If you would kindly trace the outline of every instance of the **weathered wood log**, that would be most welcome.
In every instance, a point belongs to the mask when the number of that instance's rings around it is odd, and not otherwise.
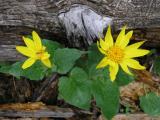
[[[6,104],[0,105],[0,116],[3,117],[33,117],[37,118],[46,117],[65,118],[69,118],[73,116],[74,114],[74,113],[71,109],[65,108],[60,108],[52,106],[46,106],[42,103],[40,102],[36,102],[38,103],[30,103],[22,104],[18,103],[14,104]]]
[[[160,117],[149,117],[148,115],[144,114],[140,114],[136,113],[138,114],[127,114],[129,115],[121,114],[117,115],[112,119],[115,120],[136,120],[134,119],[139,120],[159,120],[160,118]],[[6,117],[0,117],[1,120],[39,120],[39,118],[30,118],[32,117],[26,118],[20,118]],[[41,118],[41,120],[54,120],[53,118]],[[106,120],[104,117],[100,116],[97,120]],[[82,120],[80,119],[76,119],[75,117],[73,118],[66,119],[69,120]],[[55,120],[58,120],[56,118]]]
[[[21,118],[25,120],[27,118],[47,118],[45,119],[52,118],[62,118],[74,120],[78,120],[80,119],[76,119],[76,116],[81,114],[82,115],[83,113],[83,119],[88,120],[92,119],[91,118],[92,113],[88,112],[89,111],[84,111],[80,110],[80,114],[78,114],[73,110],[69,108],[61,108],[54,106],[47,106],[44,104],[40,102],[36,102],[34,103],[27,103],[23,104],[19,103],[13,104],[4,104],[0,105],[0,113],[1,119],[3,116],[3,119],[8,117],[9,118],[13,119],[19,117],[17,118]],[[160,117],[151,117],[145,114],[141,113],[137,113],[135,114],[119,114],[114,117],[113,120],[147,120],[145,119],[150,120],[154,119],[155,120],[159,120],[160,118]],[[103,116],[101,116],[96,120],[105,120]],[[89,118],[91,119],[87,119],[87,115]],[[85,114],[85,118],[84,116]]]
[[[160,8],[160,0],[66,0],[44,0],[6,0],[0,0],[0,60],[16,60],[22,58],[14,49],[15,45],[23,43],[21,39],[22,35],[30,34],[33,29],[39,32],[42,38],[49,38],[54,40],[56,37],[56,40],[65,44],[69,46],[76,47],[86,47],[90,44],[97,39],[98,33],[102,34],[103,29],[106,29],[107,25],[112,23],[115,30],[116,31],[125,24],[129,26],[130,29],[135,29],[139,31],[135,36],[136,40],[142,40],[147,39],[151,45],[156,46],[160,43],[160,21],[160,16],[159,12]]]
[[[0,116],[3,117],[18,118],[16,117],[26,118],[24,117],[29,118],[69,118],[74,117],[77,113],[73,110],[69,108],[62,108],[55,106],[48,106],[44,104],[41,102],[36,102],[32,103],[27,103],[21,104],[23,103],[9,104],[4,104],[0,105]],[[81,110],[79,111],[79,115],[82,114],[87,116],[91,116],[92,115],[89,111],[85,111]]]

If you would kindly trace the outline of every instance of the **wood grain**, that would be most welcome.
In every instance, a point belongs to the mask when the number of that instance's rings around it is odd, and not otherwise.
[[[114,29],[115,34],[123,25],[127,25],[129,29],[134,29],[136,34],[135,35],[136,40],[148,40],[147,45],[153,47],[159,47],[160,43],[160,13],[159,15],[160,7],[160,0],[66,0],[44,0],[0,0],[0,60],[14,61],[22,58],[15,50],[15,45],[22,44],[22,35],[26,35],[31,34],[31,31],[34,30],[38,31],[42,38],[49,38],[52,40],[56,40],[68,46],[72,47],[87,48],[87,46],[97,40],[98,32],[102,34],[103,29],[105,30],[108,24],[111,23]],[[111,22],[106,22],[108,18]],[[65,21],[70,21],[66,24],[63,24],[67,22]],[[75,12],[75,10],[79,11],[81,12]],[[77,7],[78,9],[73,10]],[[74,21],[72,21],[72,16],[73,18]],[[79,22],[75,21],[78,20]]]

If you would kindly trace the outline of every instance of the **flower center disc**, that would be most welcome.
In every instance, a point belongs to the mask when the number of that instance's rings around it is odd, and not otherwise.
[[[41,48],[43,49],[37,51],[36,54],[37,58],[40,59],[42,58],[45,52],[45,48]]]
[[[107,52],[107,54],[108,58],[117,63],[120,63],[122,60],[124,56],[124,50],[117,46],[114,46],[110,48]]]
[[[44,52],[40,51],[42,52],[37,52],[36,54],[39,59],[42,57]]]
[[[41,51],[37,51],[36,54],[37,58],[40,59],[42,58],[45,51],[43,50],[39,50]]]

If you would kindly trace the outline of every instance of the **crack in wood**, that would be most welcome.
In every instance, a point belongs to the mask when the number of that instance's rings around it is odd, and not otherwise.
[[[96,0],[66,0],[68,1],[60,0],[55,1],[51,0],[28,0],[30,1],[24,0],[25,1],[17,0],[0,0],[0,30],[1,28],[0,37],[0,45],[15,45],[19,44],[19,37],[20,33],[18,32],[23,32],[28,31],[29,27],[31,32],[31,30],[36,30],[41,31],[41,35],[43,32],[47,32],[53,36],[50,38],[56,38],[60,41],[63,41],[64,44],[70,47],[77,47],[82,48],[86,47],[97,39],[97,32],[101,33],[101,37],[104,29],[106,29],[108,22],[111,18],[116,32],[124,25],[128,25],[130,29],[147,29],[147,32],[151,33],[149,30],[160,28],[160,13],[159,15],[160,7],[160,0],[151,0],[153,1],[145,0],[100,0],[93,2]],[[2,55],[0,56],[0,60],[15,60],[19,58],[14,50],[9,48],[10,46],[4,48],[0,46],[1,51]],[[152,43],[150,44],[155,44],[154,41],[156,41],[156,44],[160,42],[160,36],[157,37],[159,30],[155,32],[156,38],[152,37],[146,38]],[[13,54],[4,55],[3,53],[8,50]],[[15,28],[14,30],[5,29],[2,27],[9,28],[14,26]],[[18,29],[21,28],[21,31]]]

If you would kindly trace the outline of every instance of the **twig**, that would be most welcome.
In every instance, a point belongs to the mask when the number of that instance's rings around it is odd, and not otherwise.
[[[32,101],[41,101],[44,96],[46,96],[46,92],[47,94],[52,91],[48,90],[51,89],[54,91],[53,89],[56,89],[58,74],[56,73],[54,73],[51,75],[52,76],[44,80],[44,82],[43,82],[41,87],[39,89],[38,87],[38,91],[37,89],[33,95],[33,97]]]

